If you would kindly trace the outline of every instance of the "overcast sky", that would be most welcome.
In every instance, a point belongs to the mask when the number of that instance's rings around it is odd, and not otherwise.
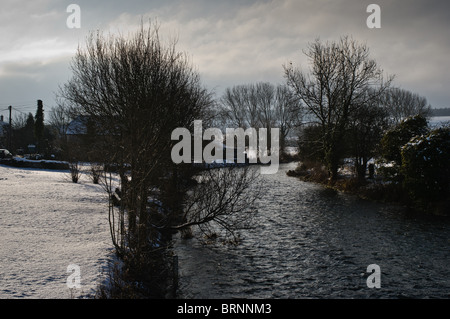
[[[21,112],[35,114],[37,100],[42,98],[46,112],[56,105],[55,94],[58,88],[70,78],[70,62],[78,46],[84,46],[86,35],[93,30],[101,30],[107,33],[127,33],[137,28],[141,20],[157,19],[160,24],[163,41],[178,38],[178,49],[189,54],[205,85],[220,95],[226,87],[260,81],[283,83],[283,65],[292,61],[296,66],[307,67],[303,50],[317,38],[324,40],[338,40],[341,36],[350,35],[357,40],[368,45],[371,55],[387,73],[396,75],[394,85],[424,95],[433,107],[450,107],[450,1],[446,0],[274,0],[173,0],[169,1],[119,0],[30,0],[26,1],[2,0],[0,10],[0,114],[8,118],[7,106],[12,105],[14,109],[13,118]],[[381,29],[369,29],[365,23],[369,14],[365,11],[371,2],[381,6]],[[65,11],[70,3],[78,4],[81,9],[81,27],[77,29],[68,29],[66,22],[70,14]]]

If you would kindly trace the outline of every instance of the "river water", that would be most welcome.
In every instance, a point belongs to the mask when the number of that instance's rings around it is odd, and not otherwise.
[[[295,163],[280,165],[279,173],[272,175],[263,175],[263,196],[258,203],[259,211],[254,228],[242,232],[242,242],[236,246],[224,245],[219,242],[206,245],[201,240],[175,238],[174,249],[179,259],[179,298],[280,298],[450,298],[450,220],[442,217],[412,215],[399,207],[362,200],[350,195],[334,192],[316,184],[303,182],[295,178],[286,176],[286,171],[295,168]],[[381,288],[368,288],[367,279],[371,274],[366,271],[370,264],[377,264],[381,270],[380,280]]]

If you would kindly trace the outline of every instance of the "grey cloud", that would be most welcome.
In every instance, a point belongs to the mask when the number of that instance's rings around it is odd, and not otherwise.
[[[317,36],[324,40],[334,40],[343,35],[350,35],[369,46],[372,55],[388,73],[397,75],[395,84],[423,95],[435,106],[441,107],[448,106],[449,97],[450,76],[445,68],[450,50],[450,40],[448,36],[449,2],[409,0],[391,1],[386,0],[370,1],[333,0],[215,1],[206,0],[176,1],[106,1],[74,0],[70,1],[40,0],[22,3],[7,1],[0,16],[0,104],[25,92],[20,87],[19,75],[29,88],[37,88],[26,93],[35,100],[39,90],[47,90],[44,95],[53,96],[51,90],[66,80],[69,75],[68,66],[78,44],[83,45],[85,37],[90,30],[102,29],[106,32],[126,31],[139,25],[141,19],[157,18],[161,25],[161,33],[164,39],[179,36],[178,48],[188,53],[208,86],[219,92],[228,86],[257,81],[283,82],[282,64],[291,61],[305,66],[306,61],[302,52]],[[30,46],[29,43],[37,43],[51,39],[57,44],[50,48],[55,54],[48,57],[40,57],[26,61],[8,61],[5,57]],[[382,10],[382,29],[370,31],[366,26],[366,6],[373,2],[378,3]],[[64,11],[69,3],[80,4],[82,15],[82,28],[78,30],[68,29],[65,24],[68,14]],[[41,71],[45,76],[32,77]]]

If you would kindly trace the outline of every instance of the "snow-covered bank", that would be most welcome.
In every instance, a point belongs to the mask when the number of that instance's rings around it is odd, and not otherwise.
[[[87,178],[76,184],[72,183],[65,172],[16,168],[0,165],[0,298],[44,298],[53,299],[77,297],[94,293],[98,283],[103,279],[112,252],[109,231],[107,209],[107,197],[101,186],[92,184]],[[67,272],[67,267],[73,263],[80,267],[81,289],[70,290],[67,285],[67,279],[72,273]]]
[[[69,163],[64,161],[44,160],[32,160],[16,156],[10,159],[0,159],[0,164],[14,167],[23,168],[47,169],[62,170],[69,170]]]
[[[429,120],[429,125],[434,128],[435,127],[440,127],[445,125],[446,124],[450,124],[450,116],[439,116],[437,117],[431,117]]]

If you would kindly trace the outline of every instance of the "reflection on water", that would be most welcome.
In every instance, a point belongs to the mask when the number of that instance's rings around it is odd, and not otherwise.
[[[255,228],[242,233],[243,241],[239,246],[229,246],[220,244],[204,245],[196,239],[185,240],[177,238],[174,246],[175,252],[179,257],[180,286],[179,293],[181,298],[403,298],[450,298],[450,272],[448,267],[450,240],[450,222],[444,218],[411,216],[392,206],[362,200],[286,176],[285,171],[295,168],[295,164],[284,164],[276,175],[264,175],[264,196],[259,202],[259,213],[255,223]],[[381,289],[369,289],[365,281],[369,275],[366,271],[369,264],[378,264],[381,269]]]

